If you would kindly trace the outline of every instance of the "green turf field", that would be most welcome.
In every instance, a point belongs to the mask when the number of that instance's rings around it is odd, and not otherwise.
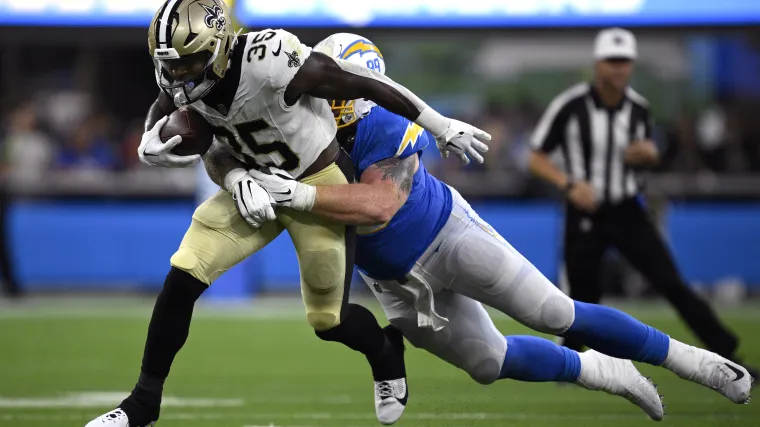
[[[373,410],[371,377],[363,357],[334,344],[318,341],[304,320],[297,305],[275,301],[244,307],[204,307],[197,310],[188,344],[178,357],[166,387],[160,427],[242,427],[246,426],[315,427],[378,426]],[[110,299],[75,303],[28,303],[23,307],[0,306],[0,427],[80,427],[119,401],[135,382],[151,308],[145,302],[114,304]],[[408,408],[398,426],[513,426],[517,427],[638,426],[651,423],[639,409],[619,398],[575,387],[502,381],[490,386],[477,385],[465,374],[416,349],[407,348],[410,397]],[[684,382],[665,370],[642,366],[642,371],[653,376],[665,398],[667,417],[660,425],[689,427],[760,426],[760,400],[749,405],[734,405],[715,392]],[[742,353],[756,365],[760,363],[760,306],[753,306],[722,310],[725,319],[746,338]],[[668,308],[639,306],[629,311],[678,338],[692,340]],[[496,324],[506,334],[526,333],[526,329],[499,315]]]

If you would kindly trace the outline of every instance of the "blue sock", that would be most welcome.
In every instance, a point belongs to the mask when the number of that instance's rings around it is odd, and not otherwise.
[[[561,336],[577,339],[592,349],[613,357],[646,363],[658,366],[663,363],[668,353],[670,340],[667,335],[656,329],[644,324],[626,313],[609,307],[575,301],[575,320],[571,327]]]
[[[546,382],[550,381],[563,382],[575,382],[580,374],[581,365],[579,356],[576,352],[564,347],[559,346],[546,339],[532,336],[507,336],[507,353],[498,379],[511,379],[529,382]]]

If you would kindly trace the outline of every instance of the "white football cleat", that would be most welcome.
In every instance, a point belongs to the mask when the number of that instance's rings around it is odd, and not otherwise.
[[[152,422],[145,426],[131,426],[127,416],[122,409],[117,408],[89,422],[85,427],[153,427],[156,422]]]
[[[592,390],[600,390],[610,394],[622,397],[644,410],[650,418],[656,421],[661,421],[665,415],[661,397],[658,393],[657,388],[650,380],[642,376],[630,360],[618,359],[590,350],[579,354],[581,361],[581,373],[576,383],[585,388]]]
[[[751,390],[754,380],[744,367],[712,352],[671,339],[668,355],[662,366],[672,371],[682,378],[692,381],[717,391],[733,402],[739,404],[749,403]]]
[[[407,383],[405,378],[382,381],[374,381],[375,408],[378,421],[384,425],[390,425],[398,421],[404,412],[408,397]]]

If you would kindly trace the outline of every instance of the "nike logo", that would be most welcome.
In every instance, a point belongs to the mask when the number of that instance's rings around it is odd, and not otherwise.
[[[408,384],[405,388],[403,397],[396,399],[404,406],[406,406],[408,399],[408,389],[407,391],[408,386]]]
[[[291,190],[289,188],[287,192],[272,192],[272,194],[285,195],[289,195],[291,194]]]
[[[730,364],[726,363],[723,364],[736,374],[736,377],[732,382],[738,381],[744,377],[744,373],[741,370],[734,366]]]
[[[387,405],[392,404],[394,400],[400,403],[401,405],[406,406],[406,405],[408,401],[408,393],[405,393],[403,397],[399,397],[395,396],[392,397],[390,396],[383,399],[382,402],[383,405]]]
[[[275,56],[279,56],[281,52],[281,46],[282,42],[280,40],[277,50],[272,52],[273,55]]]

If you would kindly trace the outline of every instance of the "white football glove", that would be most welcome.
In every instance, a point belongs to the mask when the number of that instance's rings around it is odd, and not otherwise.
[[[186,156],[181,156],[170,153],[172,149],[182,142],[182,137],[178,135],[171,138],[165,143],[161,142],[160,133],[163,126],[170,117],[166,116],[156,122],[153,128],[143,134],[138,150],[138,155],[141,162],[153,166],[158,166],[174,168],[185,167],[195,164],[201,159],[201,155],[198,154]]]
[[[431,108],[428,107],[421,112],[415,122],[433,134],[436,139],[438,147],[441,153],[442,157],[447,158],[450,152],[458,156],[462,164],[466,165],[470,162],[469,157],[471,157],[481,164],[484,160],[481,154],[488,151],[488,147],[484,142],[491,140],[491,135],[466,123],[456,120],[444,117]]]
[[[249,224],[255,228],[259,228],[264,222],[273,220],[277,217],[270,203],[270,197],[266,190],[257,184],[245,169],[238,168],[229,172],[226,176],[224,181],[225,189],[230,192],[237,205],[237,209],[241,215]]]
[[[458,120],[449,119],[450,123],[448,129],[442,134],[436,137],[437,145],[443,157],[448,158],[450,152],[458,156],[462,164],[466,165],[470,163],[469,156],[479,163],[483,163],[484,159],[481,154],[488,151],[488,146],[484,143],[491,140],[490,134],[473,126]]]
[[[316,187],[296,181],[289,173],[283,170],[275,168],[264,168],[260,171],[254,169],[249,171],[249,175],[263,188],[267,191],[273,204],[277,206],[288,207],[301,211],[311,211],[314,205],[316,198]]]

